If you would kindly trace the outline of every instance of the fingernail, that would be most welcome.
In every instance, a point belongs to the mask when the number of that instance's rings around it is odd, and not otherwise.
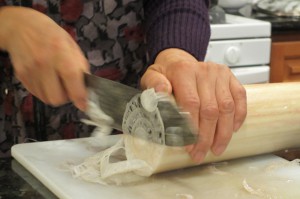
[[[221,145],[217,146],[217,147],[213,149],[213,153],[218,156],[222,154],[225,150],[226,149],[226,145]]]

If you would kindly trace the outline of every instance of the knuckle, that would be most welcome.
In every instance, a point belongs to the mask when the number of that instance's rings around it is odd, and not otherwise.
[[[218,72],[222,74],[223,75],[227,76],[231,76],[232,74],[232,72],[230,68],[226,65],[222,64],[217,64],[219,65],[216,65]]]
[[[72,67],[72,63],[67,61],[65,61],[60,64],[61,65],[58,71],[60,76],[64,78],[65,79],[71,79],[75,77],[77,77],[77,71],[75,67]]]
[[[34,65],[41,67],[43,67],[45,65],[45,61],[44,56],[40,55],[33,58],[35,59],[33,61]]]
[[[199,64],[199,68],[201,68],[201,71],[206,71],[210,68],[214,66],[215,65],[211,62],[200,62]]]
[[[216,63],[209,61],[205,62],[201,62],[202,64],[202,66],[206,67],[210,66],[208,67],[212,67],[216,65]]]
[[[236,91],[236,95],[238,98],[239,99],[247,98],[246,97],[246,89],[242,86],[238,86],[240,87],[237,87]]]
[[[189,107],[193,109],[194,110],[198,110],[200,107],[200,102],[198,97],[196,96],[189,96],[185,101],[180,104],[185,107]]]
[[[62,36],[59,34],[57,35],[53,35],[49,40],[49,44],[53,50],[57,50],[58,52],[62,50],[63,50],[66,45],[66,38]]]
[[[226,72],[231,73],[231,70],[227,65],[223,64],[218,65],[221,66],[219,68]]]
[[[82,73],[82,69],[77,66],[73,61],[65,59],[62,59],[60,63],[59,64],[58,72],[61,77],[63,77],[63,79],[74,79],[72,78],[77,77]]]
[[[43,72],[47,70],[48,70],[48,66],[49,62],[47,58],[46,57],[45,52],[41,53],[40,52],[39,56],[32,57],[34,58],[31,60],[31,64],[29,65],[27,65],[26,70],[30,71],[34,72],[33,71],[38,69],[39,71]]]
[[[189,61],[185,60],[179,60],[178,62],[177,60],[177,65],[182,67],[186,67],[191,63]]]
[[[177,61],[174,65],[171,66],[175,69],[171,71],[175,71],[173,72],[177,71],[182,71],[191,70],[191,65],[193,64],[189,61],[185,60],[179,60],[181,61]]]
[[[219,111],[218,106],[214,104],[209,104],[211,105],[207,105],[203,107],[200,111],[201,118],[207,119],[210,120],[217,120],[219,116]]]
[[[231,99],[224,99],[224,101],[223,99],[219,105],[219,111],[222,113],[232,113],[234,111],[235,107],[234,101]]]

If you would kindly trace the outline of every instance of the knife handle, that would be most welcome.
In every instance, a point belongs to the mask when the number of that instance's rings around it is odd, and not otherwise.
[[[36,139],[39,141],[46,141],[47,139],[46,131],[46,127],[45,108],[45,104],[37,98],[34,95],[33,98],[33,102],[34,120],[34,128],[36,136]]]

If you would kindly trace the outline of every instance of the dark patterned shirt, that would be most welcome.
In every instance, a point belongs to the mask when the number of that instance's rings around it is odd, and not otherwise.
[[[70,34],[82,49],[90,64],[90,69],[93,74],[127,84],[136,87],[144,69],[152,63],[158,53],[167,48],[180,48],[192,53],[198,60],[203,60],[206,50],[210,34],[209,22],[207,12],[208,2],[203,0],[78,0],[0,0],[0,6],[10,5],[31,7],[49,16]],[[61,139],[66,139],[89,136],[93,128],[79,121],[86,116],[71,104],[67,104],[63,106],[54,108],[49,106],[42,106],[43,110],[39,116],[43,119],[42,123],[34,122],[34,104],[33,96],[26,91],[18,80],[14,78],[11,64],[8,54],[1,52],[0,58],[0,157],[9,156],[11,145],[38,139],[37,130],[42,130],[46,140]],[[43,124],[42,128],[34,124]]]

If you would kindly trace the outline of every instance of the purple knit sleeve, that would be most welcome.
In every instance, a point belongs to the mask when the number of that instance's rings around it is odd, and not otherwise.
[[[178,48],[187,51],[199,60],[203,60],[205,56],[210,36],[210,29],[208,12],[209,0],[144,0],[145,22],[146,40],[150,63],[153,63],[158,53],[163,50],[169,48]]]

